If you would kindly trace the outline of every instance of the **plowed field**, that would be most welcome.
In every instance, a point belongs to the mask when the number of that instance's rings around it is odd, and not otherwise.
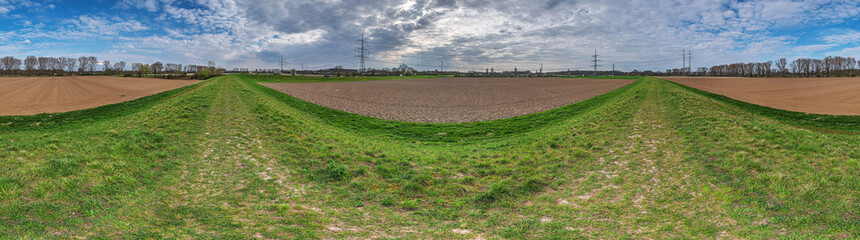
[[[633,80],[599,79],[524,78],[436,78],[432,79],[413,79],[357,82],[317,83],[260,83],[266,86],[304,100],[320,105],[362,115],[385,119],[414,122],[445,123],[481,121],[506,118],[549,110],[597,96],[634,82]]]
[[[34,114],[64,112],[90,108],[127,101],[142,97],[159,93],[195,83],[200,81],[155,79],[151,78],[137,78],[94,76],[73,76],[71,77],[26,77],[0,78],[0,115],[30,115]]]
[[[664,79],[702,90],[722,95],[739,100],[765,106],[786,110],[810,113],[838,115],[860,115],[860,78],[715,78],[664,77]]]

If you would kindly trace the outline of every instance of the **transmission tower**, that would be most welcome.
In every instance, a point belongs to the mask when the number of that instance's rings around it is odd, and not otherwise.
[[[686,49],[683,49],[682,52],[682,61],[681,76],[682,76],[685,74],[683,73],[686,69],[686,62],[687,64],[686,55],[687,57]]]
[[[595,54],[593,56],[594,60],[592,60],[593,66],[592,64],[594,71],[594,77],[597,77],[597,73],[598,63],[600,60],[598,60],[598,55],[596,50],[595,49]]]
[[[366,43],[366,39],[365,41],[364,36],[362,33],[362,38],[358,41],[361,47],[357,47],[356,50],[359,51],[359,55],[354,56],[360,58],[360,65],[359,72],[365,72],[366,69],[365,66],[366,59],[368,58],[368,49],[365,47]]]
[[[281,57],[279,62],[280,64],[280,70],[278,74],[279,74],[283,73],[283,69],[284,61],[283,57]]]
[[[688,71],[686,72],[691,73],[692,73],[692,51],[690,48],[688,51],[688,59],[687,57],[688,63],[687,65]]]

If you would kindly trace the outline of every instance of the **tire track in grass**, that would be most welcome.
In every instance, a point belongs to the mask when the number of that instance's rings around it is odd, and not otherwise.
[[[500,231],[500,235],[547,237],[622,238],[633,237],[649,239],[672,238],[696,238],[711,237],[732,239],[737,237],[731,230],[734,222],[726,213],[721,203],[713,193],[698,191],[709,186],[695,178],[692,173],[699,165],[683,160],[684,150],[677,132],[673,130],[673,123],[666,118],[667,108],[661,101],[664,93],[654,80],[644,80],[645,84],[630,91],[631,95],[608,107],[606,112],[586,121],[602,123],[594,136],[574,138],[575,141],[603,142],[609,143],[601,152],[591,151],[592,157],[577,162],[566,183],[539,196],[525,199],[520,218],[524,220]],[[522,228],[531,231],[520,233]]]
[[[290,170],[273,160],[251,110],[255,103],[239,92],[240,85],[231,76],[215,81],[201,91],[215,91],[215,99],[205,123],[204,131],[198,138],[200,145],[199,156],[185,163],[174,197],[160,215],[162,222],[175,227],[169,230],[177,234],[168,237],[204,237],[279,238],[313,237],[319,227],[314,220],[319,214],[319,209],[311,206],[297,204],[292,199],[304,193],[304,187],[289,182]]]
[[[856,201],[858,194],[857,175],[859,150],[856,146],[859,138],[855,135],[823,133],[795,127],[765,113],[751,112],[738,108],[734,102],[711,98],[696,91],[667,82],[660,82],[673,94],[663,100],[674,106],[672,113],[676,131],[683,133],[687,161],[698,163],[701,167],[694,172],[703,181],[725,191],[717,197],[722,199],[731,216],[740,223],[734,230],[744,237],[757,238],[850,238],[857,235],[857,205],[845,204]]]

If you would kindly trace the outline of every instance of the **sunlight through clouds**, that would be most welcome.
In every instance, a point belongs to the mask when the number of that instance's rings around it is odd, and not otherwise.
[[[6,48],[25,39],[48,46],[62,45],[66,53],[82,47],[93,53],[123,52],[144,56],[159,52],[159,56],[177,62],[213,60],[230,67],[270,67],[281,55],[293,62],[313,62],[321,68],[339,65],[354,67],[354,42],[363,35],[368,39],[374,62],[370,67],[386,67],[391,62],[422,64],[431,60],[450,62],[453,69],[533,67],[543,63],[550,69],[578,68],[588,65],[586,58],[596,50],[621,70],[662,70],[679,66],[681,49],[691,49],[696,53],[695,64],[704,66],[734,61],[764,61],[782,57],[821,55],[857,46],[860,1],[708,1],[704,0],[666,1],[630,0],[626,1],[564,0],[535,1],[431,0],[329,1],[292,0],[288,1],[213,0],[185,1],[163,0],[123,0],[98,6],[86,6],[49,1],[0,0],[0,15],[13,24],[0,28]],[[45,50],[18,46],[9,54],[24,55],[28,52]],[[90,13],[85,15],[53,14],[59,12],[74,12],[86,8]],[[822,31],[826,29],[848,29],[844,31]],[[61,42],[70,38],[76,42]]]

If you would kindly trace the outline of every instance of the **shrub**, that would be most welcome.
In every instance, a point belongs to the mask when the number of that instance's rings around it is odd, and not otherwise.
[[[339,164],[332,163],[327,166],[323,171],[322,176],[324,181],[339,181],[345,179],[349,174],[347,166]]]

